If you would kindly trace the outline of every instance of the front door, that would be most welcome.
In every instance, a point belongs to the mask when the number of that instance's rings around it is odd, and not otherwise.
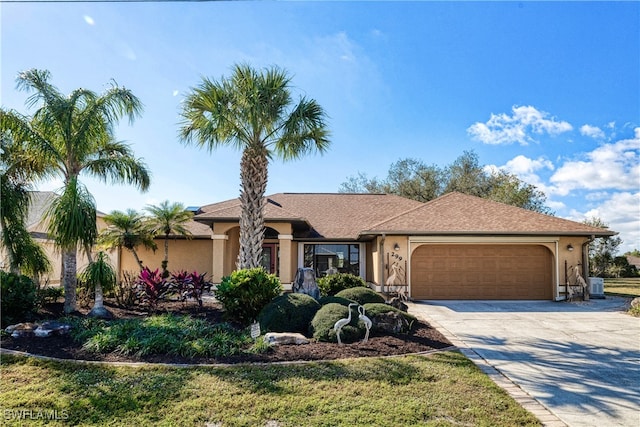
[[[262,248],[262,254],[261,265],[268,273],[273,274],[277,274],[277,244],[264,244]]]

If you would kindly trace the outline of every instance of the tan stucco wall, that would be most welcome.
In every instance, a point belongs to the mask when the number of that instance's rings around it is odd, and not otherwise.
[[[209,239],[173,239],[169,241],[169,262],[168,267],[169,271],[174,271],[185,270],[189,272],[207,273],[208,278],[212,273],[212,241]],[[155,252],[142,248],[137,248],[138,255],[144,265],[153,270],[161,267],[161,263],[164,258],[164,239],[155,239],[158,248]],[[129,271],[138,272],[139,268],[131,252],[125,249],[121,255],[121,271]]]

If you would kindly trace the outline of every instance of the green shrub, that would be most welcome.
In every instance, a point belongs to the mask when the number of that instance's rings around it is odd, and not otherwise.
[[[3,328],[10,324],[30,320],[36,309],[38,301],[37,288],[33,281],[26,276],[0,271],[0,275],[1,323]]]
[[[299,293],[289,293],[277,297],[264,307],[260,313],[258,319],[260,323],[262,332],[298,332],[304,334],[308,333],[310,323],[316,313],[320,308],[320,304],[312,297],[308,295]]]
[[[314,338],[320,341],[331,342],[337,342],[336,334],[333,328],[336,322],[341,319],[347,318],[349,312],[349,308],[337,303],[330,303],[321,307],[313,318],[310,331]],[[358,317],[357,306],[351,307],[351,322],[342,328],[341,337],[341,342],[352,342],[364,337],[365,332],[365,328],[363,323],[359,321]]]
[[[356,287],[366,287],[366,283],[361,277],[347,273],[339,273],[335,274],[329,275],[316,280],[322,296],[332,296],[343,290]]]
[[[319,303],[323,306],[330,303],[335,303],[347,306],[352,303],[356,303],[356,301],[350,299],[334,296],[325,296],[321,298],[320,297]]]
[[[409,327],[401,332],[405,333],[409,333],[417,318],[414,316],[398,309],[387,304],[381,303],[369,303],[364,305],[365,313],[368,318],[372,320],[373,325],[372,332],[380,331],[376,327],[377,322],[376,318],[382,315],[390,312],[394,312],[399,314],[407,320]]]
[[[42,305],[52,303],[56,303],[58,299],[63,298],[64,296],[64,288],[62,287],[44,286],[46,287],[40,288],[37,292],[39,305]]]
[[[357,302],[362,305],[369,303],[383,303],[385,302],[384,298],[374,291],[369,288],[358,287],[352,288],[341,291],[335,296],[339,297],[353,300]]]
[[[279,279],[275,275],[266,273],[263,268],[258,268],[238,270],[233,272],[230,276],[224,277],[214,293],[216,298],[220,301],[228,317],[241,323],[246,325],[255,320],[260,312],[271,300],[279,295],[283,289]]]

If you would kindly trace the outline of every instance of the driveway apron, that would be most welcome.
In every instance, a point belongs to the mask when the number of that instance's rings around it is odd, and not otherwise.
[[[501,386],[508,383],[511,387],[527,394],[556,417],[538,416],[546,425],[593,426],[604,427],[615,426],[640,427],[640,318],[631,317],[623,312],[627,300],[617,297],[607,297],[607,299],[571,302],[533,301],[425,301],[410,303],[409,312],[425,319],[446,335],[478,364],[489,364],[507,379]]]

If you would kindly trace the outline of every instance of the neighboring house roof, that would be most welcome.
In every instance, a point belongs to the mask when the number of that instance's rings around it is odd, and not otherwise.
[[[626,257],[629,264],[634,266],[638,269],[640,269],[640,257],[636,256],[628,255]]]
[[[576,222],[489,200],[456,192],[452,192],[426,203],[419,207],[364,230],[362,234],[375,233],[405,234],[406,232],[424,234],[463,234],[472,235],[477,234],[510,235],[580,235],[609,236],[618,234],[609,230],[595,227]]]
[[[306,223],[313,231],[305,237],[337,240],[342,239],[354,240],[368,236],[385,234],[442,235],[474,235],[478,234],[499,235],[561,235],[606,236],[615,235],[615,232],[485,199],[454,192],[424,203],[389,194],[280,193],[267,196],[265,208],[265,222],[289,221]],[[200,213],[194,217],[195,221],[206,223],[237,221],[241,211],[240,200],[234,199],[218,203],[203,206]]]

